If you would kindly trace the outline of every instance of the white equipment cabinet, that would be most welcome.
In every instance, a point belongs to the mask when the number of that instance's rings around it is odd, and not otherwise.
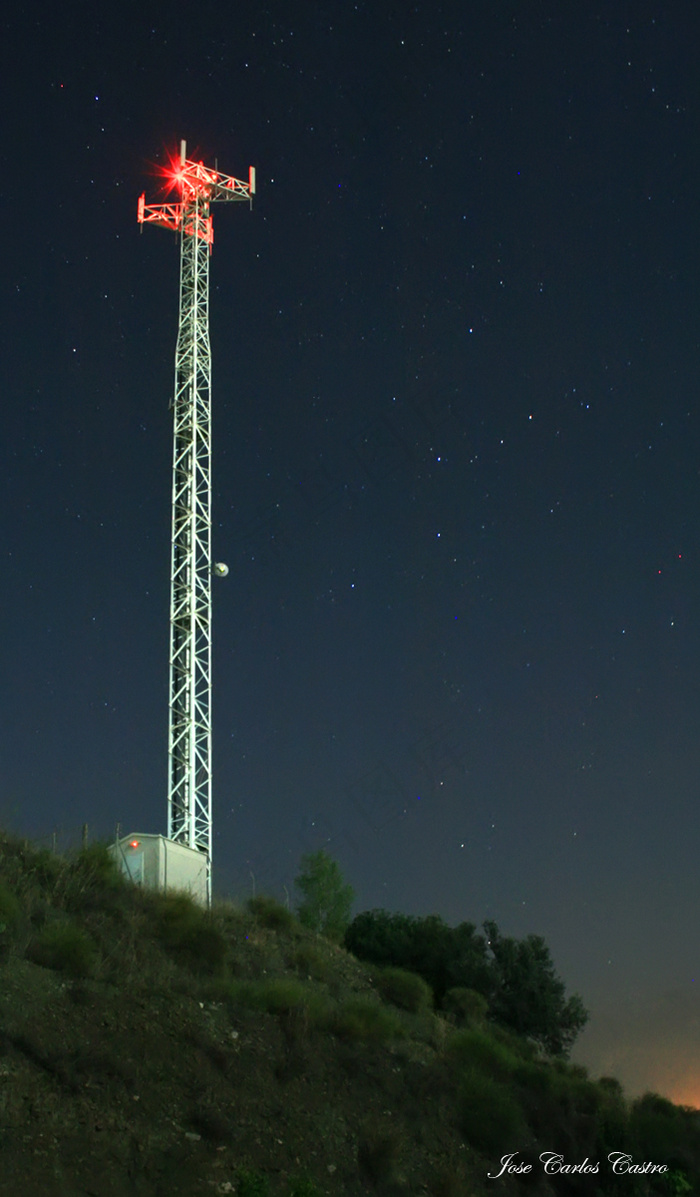
[[[117,840],[108,850],[116,861],[123,874],[136,884],[163,892],[185,892],[201,905],[208,906],[208,881],[207,858],[203,852],[157,834],[133,834]]]

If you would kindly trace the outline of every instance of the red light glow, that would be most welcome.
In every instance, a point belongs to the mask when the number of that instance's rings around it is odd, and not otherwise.
[[[161,164],[152,164],[152,171],[161,181],[159,190],[167,195],[177,192],[182,197],[184,181],[184,168],[179,153],[167,149],[165,156],[165,162]]]
[[[171,197],[165,202],[145,204],[145,195],[140,197],[137,212],[137,223],[154,223],[188,237],[193,236],[206,242],[211,249],[213,242],[213,224],[210,211],[210,203],[229,198],[251,201],[255,190],[255,170],[250,168],[248,184],[204,166],[203,162],[184,157],[187,149],[183,141],[180,156],[170,151],[166,152],[164,164],[152,168],[161,181],[160,190]],[[177,198],[171,196],[173,192],[177,192]]]
[[[140,842],[136,840],[130,842],[129,847],[132,848],[137,848],[140,844]]]

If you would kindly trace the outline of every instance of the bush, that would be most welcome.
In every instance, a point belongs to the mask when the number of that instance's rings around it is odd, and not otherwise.
[[[318,1007],[320,998],[307,986],[291,978],[274,978],[269,980],[254,983],[250,991],[250,1004],[258,1008],[274,1014],[288,1014],[294,1011],[305,1010]]]
[[[432,992],[428,984],[418,975],[403,969],[390,967],[381,970],[378,974],[375,982],[377,990],[385,1000],[402,1009],[412,1013],[419,1013],[432,1009]]]
[[[351,1041],[376,1043],[384,1043],[404,1035],[403,1026],[395,1013],[371,999],[355,998],[344,1002],[332,1013],[329,1023],[331,1031],[339,1037]]]
[[[500,1043],[486,1031],[477,1029],[466,1029],[455,1032],[447,1042],[447,1055],[462,1067],[495,1077],[504,1079],[510,1077],[517,1068],[518,1060],[508,1047]]]
[[[616,1150],[626,1150],[630,1143],[629,1126],[629,1114],[622,1087],[614,1078],[603,1077],[599,1079],[596,1085],[597,1095],[597,1148],[601,1156],[607,1157],[610,1152]]]
[[[532,1060],[519,1062],[512,1077],[518,1088],[518,1095],[534,1134],[543,1147],[553,1143],[567,1156],[582,1158],[596,1154],[605,1159],[610,1150],[625,1150],[628,1143],[626,1110],[623,1102],[587,1078],[585,1070],[557,1061],[553,1063]]]
[[[34,963],[63,972],[76,979],[88,977],[94,970],[97,952],[95,943],[86,931],[70,923],[51,923],[31,942],[27,950],[27,955]]]
[[[237,1171],[236,1178],[237,1183],[236,1188],[237,1197],[269,1197],[270,1187],[268,1178],[259,1172],[243,1168],[241,1168]]]
[[[302,1015],[314,1023],[323,1023],[327,1016],[327,1006],[322,996],[303,983],[292,978],[282,978],[254,981],[219,979],[207,986],[205,993],[210,1000],[225,1002],[230,1009],[243,1007],[277,1015]]]
[[[328,958],[320,948],[311,943],[301,943],[289,957],[287,961],[288,966],[305,976],[309,976],[317,981],[325,982],[332,978],[333,970]]]
[[[314,1182],[305,1177],[290,1177],[287,1193],[287,1197],[322,1197],[321,1191],[317,1187]]]
[[[442,1009],[444,1013],[452,1017],[458,1026],[462,1027],[480,1025],[485,1021],[488,1009],[488,1003],[486,998],[475,990],[463,987],[453,987],[447,991],[442,1003]]]
[[[21,921],[21,909],[20,904],[15,894],[2,882],[0,882],[0,924],[3,925],[3,929],[13,933],[18,927]]]
[[[357,915],[345,934],[345,947],[360,959],[382,966],[394,966],[417,973],[430,985],[437,1002],[441,1002],[447,990],[457,985],[488,991],[490,984],[490,972],[485,939],[477,934],[473,924],[465,923],[451,929],[439,916],[417,917],[374,910]]]
[[[28,864],[27,872],[38,884],[42,890],[53,889],[65,867],[64,861],[45,848],[35,850]]]
[[[95,905],[113,907],[115,895],[125,892],[126,882],[105,843],[96,842],[80,850],[73,860],[64,865],[62,875],[58,879],[58,888],[61,902],[68,911],[76,912],[88,906]]]
[[[292,913],[276,899],[267,895],[259,895],[248,899],[247,908],[261,926],[277,931],[290,931],[294,929],[296,921]]]
[[[460,1124],[467,1141],[477,1150],[498,1157],[513,1148],[513,1144],[522,1143],[528,1132],[522,1109],[510,1089],[495,1079],[475,1070],[467,1072],[462,1078],[459,1090]]]
[[[7,886],[0,882],[0,960],[7,958],[9,954],[11,942],[15,938],[21,922],[21,909],[20,904],[16,896]]]
[[[188,895],[175,893],[153,895],[154,906],[152,923],[153,935],[176,960],[197,974],[217,975],[222,972],[228,951],[227,941],[208,913],[199,907]]]
[[[646,1159],[661,1161],[677,1167],[686,1164],[688,1149],[694,1139],[696,1166],[700,1163],[700,1133],[684,1109],[655,1093],[647,1093],[632,1103],[630,1114],[630,1128],[636,1151]]]
[[[608,1076],[602,1076],[598,1078],[597,1084],[600,1088],[620,1099],[623,1099],[623,1087],[620,1081],[616,1078]]]

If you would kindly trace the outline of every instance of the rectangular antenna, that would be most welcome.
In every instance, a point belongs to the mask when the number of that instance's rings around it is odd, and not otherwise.
[[[256,188],[256,168],[253,166],[249,166],[249,192],[251,195],[255,194]]]
[[[184,166],[186,162],[186,140],[182,139],[180,146],[180,157],[181,165]]]

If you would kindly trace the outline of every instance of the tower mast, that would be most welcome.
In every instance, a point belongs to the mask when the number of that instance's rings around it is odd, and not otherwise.
[[[211,356],[209,332],[209,260],[213,243],[212,202],[251,200],[255,190],[255,170],[251,166],[247,183],[187,159],[186,142],[182,141],[179,161],[166,173],[180,194],[177,202],[146,206],[144,193],[138,203],[138,223],[155,223],[180,234],[179,322],[175,361],[171,561],[171,599],[170,604],[168,838],[203,852],[207,860],[207,903],[211,904],[212,810],[211,699],[211,573],[227,574],[227,567],[213,564],[211,553]]]

